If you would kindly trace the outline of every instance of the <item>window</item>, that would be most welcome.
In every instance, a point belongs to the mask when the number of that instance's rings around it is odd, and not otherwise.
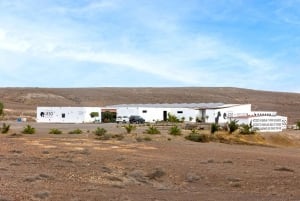
[[[143,110],[142,113],[147,113],[147,110]]]
[[[62,113],[62,118],[65,118],[65,113]]]
[[[184,112],[182,111],[177,111],[178,114],[182,114]]]

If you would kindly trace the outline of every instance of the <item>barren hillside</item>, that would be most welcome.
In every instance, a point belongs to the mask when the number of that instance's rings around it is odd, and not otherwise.
[[[212,102],[235,103],[252,103],[252,110],[267,110],[278,111],[279,114],[288,116],[290,125],[300,119],[300,94],[296,93],[273,92],[252,90],[247,89],[233,88],[183,87],[181,88],[0,88],[0,101],[4,102],[7,116],[11,116],[23,114],[33,115],[37,106],[104,106],[116,104],[133,103],[187,103]]]

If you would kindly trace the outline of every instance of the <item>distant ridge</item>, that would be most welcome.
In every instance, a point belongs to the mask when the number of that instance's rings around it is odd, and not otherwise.
[[[4,103],[7,115],[12,115],[26,114],[34,116],[35,110],[37,106],[103,106],[119,104],[127,104],[142,103],[146,104],[161,103],[210,103],[217,102],[238,104],[251,103],[253,110],[266,110],[277,111],[279,115],[283,115],[288,116],[290,124],[300,120],[300,94],[296,93],[280,92],[263,91],[248,89],[225,87],[179,87],[157,88],[146,87],[140,88],[105,87],[103,88],[0,88],[0,101]]]

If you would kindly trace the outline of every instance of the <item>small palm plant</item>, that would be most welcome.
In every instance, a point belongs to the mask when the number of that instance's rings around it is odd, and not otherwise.
[[[24,134],[34,134],[35,132],[35,128],[29,125],[25,126],[22,132]]]
[[[133,124],[129,124],[125,126],[125,128],[128,134],[129,134],[134,130],[136,129],[136,126],[132,125]]]
[[[107,130],[103,128],[97,127],[98,128],[94,131],[95,135],[100,136],[102,136],[106,134],[107,132]]]
[[[213,134],[219,130],[220,128],[220,126],[218,124],[214,123],[212,123],[211,126],[211,134]]]
[[[1,128],[1,133],[4,134],[8,133],[9,129],[10,129],[10,125],[8,123],[8,125],[5,123],[4,122]]]
[[[230,134],[234,132],[239,128],[238,121],[237,120],[233,120],[231,121],[230,121],[228,125],[229,131]]]
[[[160,134],[160,132],[157,127],[156,127],[152,125],[151,127],[150,125],[146,131],[147,134]]]
[[[181,129],[176,125],[174,126],[172,126],[169,131],[169,134],[171,135],[178,136],[176,135],[181,135]]]

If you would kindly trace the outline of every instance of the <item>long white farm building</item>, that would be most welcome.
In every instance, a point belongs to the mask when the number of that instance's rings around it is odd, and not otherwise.
[[[231,118],[242,116],[247,116],[247,114],[251,113],[251,104],[234,104],[212,103],[186,103],[182,104],[133,104],[113,105],[108,107],[116,108],[117,114],[119,116],[123,116],[138,115],[144,118],[146,122],[166,121],[169,113],[176,116],[179,119],[184,119],[184,121],[196,122],[198,120],[209,123],[226,123]]]
[[[243,123],[250,124],[254,127],[258,129],[262,132],[275,131],[280,131],[287,128],[287,117],[277,115],[277,112],[269,111],[251,111],[251,104],[234,104],[212,103],[185,103],[181,104],[125,104],[108,106],[111,108],[115,108],[117,112],[117,116],[123,116],[138,115],[144,118],[146,122],[166,121],[169,114],[175,115],[178,119],[184,119],[185,122],[195,122],[199,120],[203,122],[210,123],[220,123],[218,124],[226,123],[232,120],[237,120],[239,124]]]
[[[115,111],[117,116],[125,116],[138,115],[145,119],[146,122],[168,121],[168,114],[175,115],[177,118],[186,122],[195,122],[199,121],[209,123],[216,123],[223,124],[233,120],[237,120],[239,124],[246,123],[244,124],[249,124],[263,132],[273,131],[280,131],[287,128],[287,117],[277,115],[277,112],[269,111],[251,111],[251,104],[234,104],[212,103],[180,103],[178,104],[125,104],[108,106],[104,108],[98,107],[37,107],[37,122],[52,123],[84,123],[101,122],[101,112],[108,108],[109,108]]]

